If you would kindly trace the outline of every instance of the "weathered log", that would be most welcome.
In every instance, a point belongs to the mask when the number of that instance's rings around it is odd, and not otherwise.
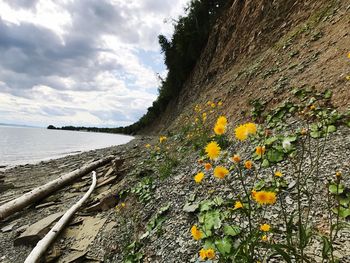
[[[97,172],[93,171],[92,178],[93,179],[92,184],[89,189],[81,199],[69,209],[55,225],[47,234],[43,239],[38,242],[36,246],[29,255],[26,259],[24,263],[34,263],[39,262],[40,259],[58,235],[64,228],[76,211],[78,210],[91,194],[94,189],[96,185],[96,173]]]
[[[65,174],[54,180],[42,186],[38,187],[11,201],[0,206],[0,220],[1,220],[19,211],[25,207],[47,196],[73,181],[79,178],[97,168],[110,162],[114,158],[111,156],[105,158],[91,163],[69,173]]]

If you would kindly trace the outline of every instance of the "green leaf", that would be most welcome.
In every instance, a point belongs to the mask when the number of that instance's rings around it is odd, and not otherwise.
[[[221,254],[226,255],[230,253],[232,247],[231,240],[227,237],[225,237],[221,239],[215,241],[215,244],[218,250]]]
[[[270,165],[269,161],[266,159],[264,159],[262,163],[262,168],[268,168]]]
[[[322,239],[323,244],[322,253],[322,257],[323,259],[327,259],[331,248],[331,245],[327,237],[323,236],[321,237]]]
[[[200,210],[201,212],[205,211],[209,211],[214,204],[213,201],[209,200],[205,200],[201,202],[200,206]]]
[[[235,225],[225,225],[224,228],[224,233],[227,235],[234,236],[232,237],[239,235],[241,231],[240,227],[239,227]]]
[[[284,155],[283,151],[279,151],[275,149],[270,149],[267,154],[267,157],[270,162],[275,163],[279,162],[283,160]]]
[[[345,207],[349,207],[350,203],[350,197],[346,197],[348,198],[339,198],[339,201],[341,205]]]
[[[334,194],[337,195],[335,194],[339,194],[343,193],[345,188],[344,185],[340,184],[339,185],[337,190],[337,185],[335,184],[331,184],[330,183],[329,188],[330,193]]]
[[[265,186],[265,182],[262,178],[262,180],[260,180],[254,185],[254,189],[258,191],[259,191]]]
[[[216,210],[212,211],[210,211],[200,215],[199,218],[200,223],[203,223],[205,227],[206,230],[211,230],[212,228],[217,229],[221,227],[221,223],[220,212]]]
[[[332,133],[336,131],[337,130],[336,126],[333,125],[329,125],[327,128],[327,132],[330,133]]]
[[[339,209],[339,216],[343,218],[348,218],[346,217],[350,216],[350,210],[349,208],[341,207],[340,205]],[[338,209],[334,208],[333,211],[333,212],[337,213],[338,211]]]
[[[321,133],[318,131],[311,131],[310,134],[311,137],[314,138],[320,138],[321,137]]]
[[[224,201],[222,197],[216,196],[213,201],[216,206],[221,206],[222,205]]]
[[[324,92],[324,98],[326,99],[330,99],[332,96],[332,91],[328,89]]]
[[[272,137],[268,138],[265,142],[265,145],[270,145],[274,143],[274,142],[278,140],[278,137]]]

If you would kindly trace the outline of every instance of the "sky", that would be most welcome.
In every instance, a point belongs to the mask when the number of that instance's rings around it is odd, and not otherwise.
[[[66,125],[83,126],[113,127],[130,125],[139,119],[156,98],[159,84],[159,76],[166,77],[166,70],[158,42],[158,35],[162,34],[170,38],[173,31],[173,21],[184,14],[184,8],[190,0],[32,0],[0,0],[0,123],[22,124],[45,127],[49,125],[62,126]]]

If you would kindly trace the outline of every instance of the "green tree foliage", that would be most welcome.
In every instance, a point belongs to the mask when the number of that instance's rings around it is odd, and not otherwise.
[[[159,94],[157,100],[153,102],[152,106],[148,108],[147,113],[137,122],[129,126],[123,128],[126,133],[134,133],[151,123],[165,110],[169,102],[178,96],[186,80],[189,76],[199,58],[201,53],[207,42],[210,30],[221,12],[231,0],[193,0],[186,9],[186,15],[178,18],[174,26],[174,33],[170,41],[165,36],[161,35],[158,38],[161,49],[164,55],[164,61],[168,71],[166,78],[162,80],[159,90]]]

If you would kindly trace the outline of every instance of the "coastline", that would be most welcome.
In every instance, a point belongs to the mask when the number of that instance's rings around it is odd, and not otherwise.
[[[87,151],[58,158],[31,164],[18,165],[0,172],[0,205],[20,196],[36,187],[43,185],[57,178],[61,175],[77,169],[86,164],[106,157],[112,155],[117,159],[121,158],[127,162],[121,166],[125,169],[132,168],[132,164],[136,158],[140,157],[140,150],[145,148],[145,143],[152,139],[151,137],[135,136],[133,140],[125,144]],[[0,240],[0,262],[23,262],[26,257],[32,249],[30,244],[20,245],[14,245],[15,241],[22,232],[29,226],[49,215],[59,212],[64,212],[74,204],[83,195],[90,184],[91,174],[86,175],[36,203],[0,222],[0,232],[2,236]],[[89,202],[93,202],[100,195],[108,192],[116,186],[114,184],[117,179],[118,168],[112,162],[96,169],[99,184],[103,183],[103,186],[97,186]],[[101,217],[106,217],[113,209],[108,211],[97,213],[96,216]],[[109,181],[106,185],[104,180]],[[10,227],[10,230],[3,230]]]

